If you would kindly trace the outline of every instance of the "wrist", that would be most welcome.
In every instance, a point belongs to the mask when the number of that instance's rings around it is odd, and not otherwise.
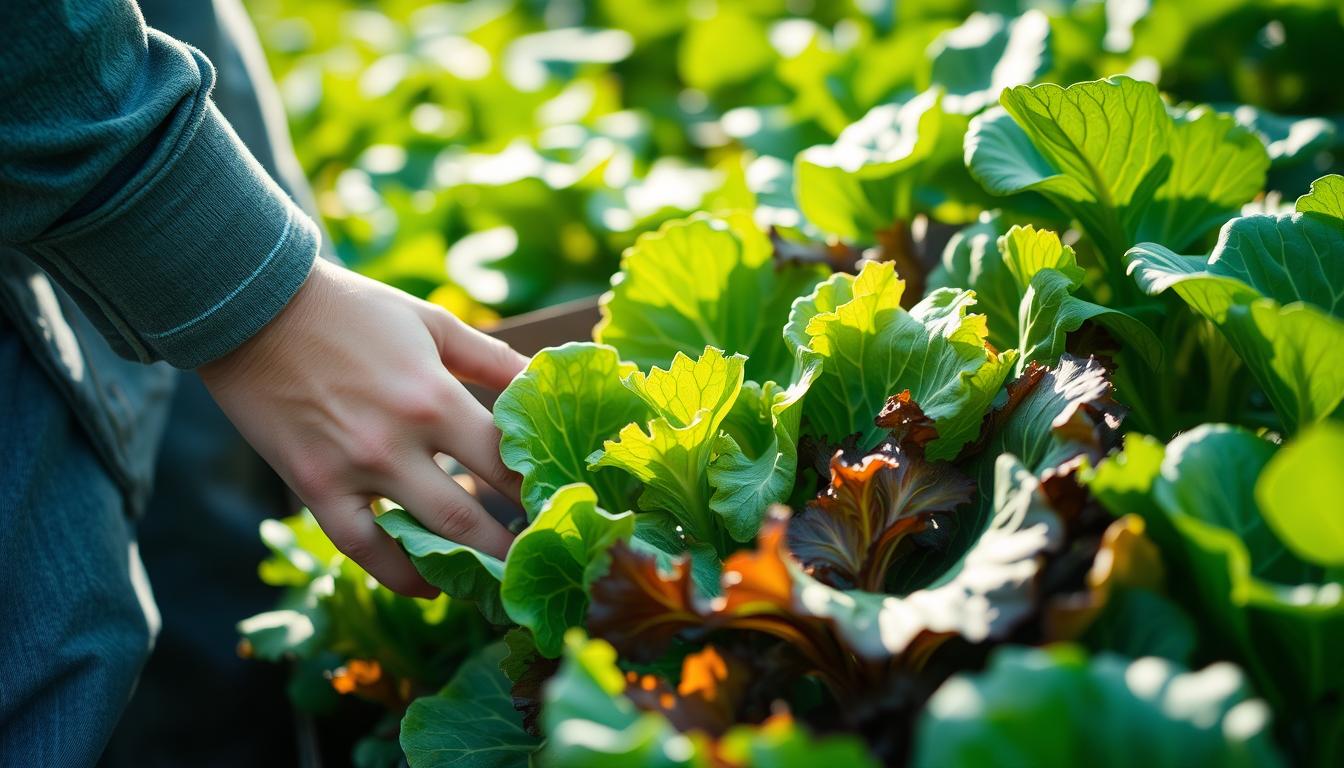
[[[301,338],[295,338],[295,332],[305,327],[311,327],[328,303],[340,268],[318,258],[304,281],[288,302],[264,325],[251,337],[230,352],[198,367],[197,372],[212,387],[225,386],[231,381],[247,377],[259,367],[274,363],[277,354],[282,354],[285,347],[303,343]]]

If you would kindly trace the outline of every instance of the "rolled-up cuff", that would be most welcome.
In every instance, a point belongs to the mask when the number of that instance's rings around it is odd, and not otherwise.
[[[178,368],[193,368],[224,355],[246,341],[278,314],[306,280],[321,243],[317,227],[262,170],[211,102],[205,101],[195,116],[200,122],[195,132],[188,131],[157,170],[136,181],[133,193],[119,196],[91,214],[57,229],[29,246],[86,294],[143,361],[165,360]]]

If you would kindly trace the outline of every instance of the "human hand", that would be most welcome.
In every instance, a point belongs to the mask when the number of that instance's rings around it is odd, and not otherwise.
[[[284,310],[251,339],[229,354],[198,369],[209,391],[239,431],[308,506],[334,544],[386,586],[405,595],[432,596],[438,592],[421,578],[398,545],[376,525],[369,504],[378,497],[391,498],[438,535],[502,558],[513,537],[433,460],[437,452],[452,456],[506,496],[518,500],[520,478],[504,466],[499,455],[499,433],[488,411],[458,382],[459,378],[501,390],[528,362],[504,343],[469,327],[443,309],[319,259],[303,287]]]

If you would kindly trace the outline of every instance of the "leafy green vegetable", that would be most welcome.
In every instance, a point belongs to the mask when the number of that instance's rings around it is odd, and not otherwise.
[[[933,695],[919,723],[914,764],[923,768],[935,766],[1070,766],[1084,762],[1106,766],[1142,764],[1187,764],[1233,766],[1274,766],[1283,764],[1270,738],[1270,713],[1264,702],[1253,698],[1240,671],[1230,664],[1219,664],[1191,673],[1168,661],[1152,657],[1132,660],[1106,654],[1090,660],[1076,649],[1064,646],[1047,649],[1005,648],[995,654],[984,674],[953,677]]]
[[[995,464],[991,518],[982,531],[975,532],[972,546],[926,587],[901,598],[883,597],[878,621],[886,641],[920,631],[955,632],[975,643],[1007,633],[1032,610],[1032,582],[1039,571],[1041,557],[1061,546],[1061,524],[1035,477],[1011,454],[1000,454]]]
[[[989,111],[974,121],[966,139],[968,165],[973,175],[993,194],[1008,194],[1025,190],[1039,191],[1080,222],[1104,254],[1118,255],[1128,244],[1136,213],[1149,203],[1170,169],[1166,155],[1173,124],[1153,85],[1122,77],[1064,87],[1050,84],[1007,89],[1000,98],[1004,111]]]
[[[1032,473],[1039,476],[1052,469],[1074,462],[1081,456],[1099,460],[1115,443],[1125,408],[1113,399],[1113,388],[1106,368],[1094,358],[1082,359],[1065,354],[1054,367],[1033,366],[1008,385],[1006,401],[986,419],[980,442],[975,448],[979,453],[973,465],[984,496],[993,463],[1000,454],[1009,453],[1017,456]]]
[[[540,351],[495,402],[495,422],[501,433],[500,454],[505,464],[522,475],[522,502],[532,519],[559,488],[579,481],[594,487],[603,508],[621,510],[628,508],[635,486],[630,478],[616,471],[594,471],[587,463],[588,456],[625,425],[648,418],[649,408],[620,381],[635,370],[634,366],[620,361],[616,350],[611,347],[585,343],[571,343]]]
[[[312,515],[306,512],[285,519],[263,521],[261,534],[273,554],[259,569],[268,583],[286,588],[276,609],[239,622],[239,653],[247,657],[292,662],[288,692],[296,707],[307,713],[328,714],[339,710],[347,693],[399,713],[414,697],[438,688],[463,658],[490,641],[490,628],[473,604],[440,595],[432,600],[408,598],[378,585],[363,569],[340,553],[322,533]],[[368,756],[400,752],[381,730],[362,739],[359,749]]]
[[[1151,330],[1130,315],[1073,296],[1080,287],[1086,272],[1079,266],[1073,248],[1063,243],[1055,232],[1017,224],[998,238],[998,257],[981,249],[974,265],[947,274],[947,282],[960,288],[969,288],[988,301],[989,342],[999,349],[1017,348],[1018,374],[1031,362],[1053,364],[1064,351],[1066,335],[1080,329],[1085,322],[1098,323],[1134,348],[1151,368],[1157,368],[1161,358],[1161,344]],[[986,235],[994,230],[993,224],[981,224]]]
[[[709,469],[709,481],[715,490],[709,506],[721,517],[729,534],[737,541],[749,541],[755,536],[769,505],[787,499],[793,489],[796,477],[800,430],[805,398],[821,367],[816,358],[805,358],[796,381],[786,388],[769,381],[762,385],[747,381],[723,425],[725,429],[715,447],[716,456]]]
[[[379,526],[403,546],[416,568],[427,581],[451,597],[475,602],[487,620],[495,624],[507,624],[508,618],[500,601],[499,583],[504,573],[504,564],[495,558],[466,546],[445,539],[429,531],[403,510],[395,509],[381,515],[377,519]]]
[[[587,608],[586,586],[605,571],[607,565],[606,550],[616,541],[629,538],[635,529],[634,513],[628,512],[614,515],[596,507],[596,494],[587,485],[576,484],[562,487],[551,498],[534,521],[513,543],[504,566],[500,594],[504,609],[513,621],[532,630],[537,649],[546,656],[559,656],[566,629],[581,624]]]
[[[1032,610],[1031,584],[1039,568],[1038,556],[1059,547],[1060,525],[1032,476],[1012,456],[1002,456],[995,488],[994,517],[972,546],[928,587],[905,596],[833,589],[807,575],[785,545],[787,516],[772,516],[762,528],[755,551],[737,552],[725,561],[721,598],[706,602],[694,592],[684,563],[669,574],[662,573],[654,560],[618,546],[613,551],[612,571],[593,585],[589,629],[627,654],[656,655],[675,635],[689,630],[733,628],[764,632],[792,642],[837,695],[866,691],[876,682],[846,656],[829,651],[839,642],[849,653],[875,663],[897,657],[918,658],[953,633],[974,642],[1004,635]]]
[[[1204,233],[1216,228],[1263,188],[1269,162],[1266,148],[1259,137],[1239,126],[1227,116],[1199,108],[1172,117],[1172,130],[1167,152],[1171,162],[1166,181],[1159,188],[1138,221],[1134,241],[1152,240],[1171,244],[1174,248],[1183,248]]]
[[[996,514],[1001,482],[1015,477],[1004,474],[999,464],[1004,455],[1012,455],[1033,476],[1063,485],[1072,484],[1071,472],[1083,459],[1098,460],[1115,444],[1125,409],[1114,400],[1108,370],[1096,360],[1063,356],[1057,366],[1048,368],[1034,363],[1007,386],[1005,400],[984,418],[978,439],[964,448],[956,463],[974,480],[978,497],[948,522],[945,546],[913,550],[904,556],[889,577],[889,585],[902,592],[924,587],[939,578],[970,550]]]
[[[1339,471],[1344,452],[1344,427],[1330,422],[1312,427],[1276,454],[1266,466],[1256,486],[1255,497],[1263,516],[1273,531],[1295,555],[1306,561],[1325,566],[1344,567],[1344,514],[1329,511],[1337,508],[1344,499],[1344,475]]]
[[[974,296],[946,289],[938,290],[908,312],[899,305],[904,288],[890,264],[868,263],[857,277],[839,273],[820,285],[813,293],[795,303],[785,334],[794,346],[820,356],[823,367],[804,404],[805,431],[834,441],[858,431],[860,448],[875,447],[883,431],[872,422],[888,397],[906,389],[937,426],[939,439],[928,447],[931,459],[951,457],[972,436],[1016,358],[1012,352],[998,354],[985,346],[986,328],[983,316],[966,314]]]
[[[642,235],[622,259],[622,272],[603,302],[603,318],[593,332],[597,342],[615,346],[623,359],[635,362],[640,369],[668,365],[676,354],[697,355],[707,346],[747,356],[747,377],[758,382],[786,382],[793,363],[779,335],[794,299],[808,292],[824,275],[815,264],[776,268],[770,243],[743,214],[725,220],[700,217],[667,223],[658,232]]]
[[[1322,177],[1314,182],[1309,193],[1298,199],[1297,211],[1337,226],[1344,221],[1344,176],[1334,174]]]
[[[917,449],[888,445],[851,463],[838,454],[832,460],[830,486],[789,526],[789,548],[813,577],[838,588],[882,592],[891,563],[910,545],[908,538],[935,528],[939,517],[945,518],[973,497],[973,484],[947,463],[926,461]]]
[[[1161,244],[1143,243],[1129,252],[1130,271],[1146,293],[1157,294],[1172,289],[1195,310],[1216,324],[1264,389],[1286,427],[1292,431],[1336,414],[1344,400],[1344,225],[1338,202],[1344,194],[1344,177],[1329,176],[1315,182],[1312,192],[1299,200],[1297,215],[1255,215],[1235,219],[1225,227],[1210,258],[1180,256]]]
[[[953,234],[944,250],[938,267],[929,275],[928,289],[947,288],[974,289],[978,308],[985,314],[988,327],[987,341],[997,349],[1013,349],[1018,341],[1017,312],[1021,297],[1016,281],[1011,279],[997,241],[1009,228],[1000,215],[985,213],[975,222],[964,227]]]
[[[1344,763],[1344,682],[1332,651],[1344,642],[1344,535],[1338,521],[1344,355],[1344,184],[1338,115],[1344,114],[1344,20],[1331,2],[1257,0],[999,4],[846,2],[597,0],[593,2],[254,0],[333,249],[351,267],[444,307],[471,324],[604,290],[596,342],[541,350],[495,406],[504,462],[522,474],[526,525],[503,564],[432,535],[399,510],[380,517],[426,575],[452,593],[426,602],[391,594],[329,544],[309,517],[265,525],[264,579],[285,589],[275,610],[243,622],[241,653],[290,662],[292,699],[307,711],[330,711],[356,697],[384,714],[351,757],[362,768],[398,764],[397,718],[408,762],[415,765],[742,766],[1278,762],[1327,767]],[[1274,711],[1269,719],[1226,662],[1239,664]]]
[[[628,472],[644,486],[639,502],[641,509],[663,511],[673,516],[691,540],[714,545],[722,553],[726,547],[720,524],[709,508],[711,490],[709,469],[720,428],[742,388],[745,358],[741,355],[727,356],[721,351],[708,346],[696,361],[678,352],[667,371],[656,367],[646,374],[636,370],[624,380],[625,385],[645,402],[655,416],[644,429],[638,424],[628,424],[589,457],[589,468],[616,467]]]
[[[521,716],[513,709],[508,680],[499,668],[506,651],[503,643],[496,643],[485,648],[463,664],[451,681],[437,694],[419,699],[411,705],[401,723],[401,744],[411,768],[520,768],[528,766],[541,741],[523,730]]]
[[[1120,76],[1062,87],[1050,84],[1009,88],[1001,96],[1003,111],[989,111],[974,120],[965,142],[970,172],[994,195],[1037,190],[1079,223],[1097,246],[1109,274],[1119,274],[1121,254],[1139,240],[1160,240],[1180,249],[1227,217],[1262,188],[1269,160],[1262,142],[1227,116],[1200,110],[1172,117],[1153,85]]]
[[[617,360],[615,349],[601,345],[573,343],[540,352],[501,396],[495,418],[504,436],[500,448],[506,463],[523,474],[525,507],[537,510],[565,482],[586,482],[597,490],[600,502],[622,510],[633,507],[635,483],[645,486],[638,506],[646,513],[662,513],[644,520],[641,538],[671,556],[706,545],[717,551],[728,546],[723,532],[742,541],[753,537],[767,506],[788,496],[794,484],[802,400],[816,375],[818,364],[812,359],[799,366],[795,380],[786,388],[770,380],[762,384],[742,381],[745,358],[710,348],[695,362],[677,352],[668,371],[656,367],[647,375]]]

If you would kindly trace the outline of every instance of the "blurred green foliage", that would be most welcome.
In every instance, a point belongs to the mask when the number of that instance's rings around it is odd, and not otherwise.
[[[1077,0],[936,0],[898,3],[891,0],[475,0],[448,3],[410,0],[247,0],[283,94],[302,166],[311,177],[337,252],[353,267],[480,322],[600,291],[635,235],[694,210],[752,204],[732,192],[755,192],[767,224],[805,225],[793,204],[790,162],[806,147],[835,142],[841,131],[877,105],[906,100],[935,84],[973,110],[994,99],[1004,73],[992,69],[1006,45],[1035,45],[1024,76],[1031,81],[1073,82],[1123,72],[1158,82],[1178,97],[1205,102],[1246,104],[1273,112],[1331,115],[1344,112],[1344,95],[1328,73],[1344,71],[1344,46],[1340,46],[1342,6],[1332,0]],[[1050,27],[1043,45],[1037,23],[1006,31],[1001,20],[1033,9],[1043,11]],[[1326,169],[1303,169],[1301,185]]]

